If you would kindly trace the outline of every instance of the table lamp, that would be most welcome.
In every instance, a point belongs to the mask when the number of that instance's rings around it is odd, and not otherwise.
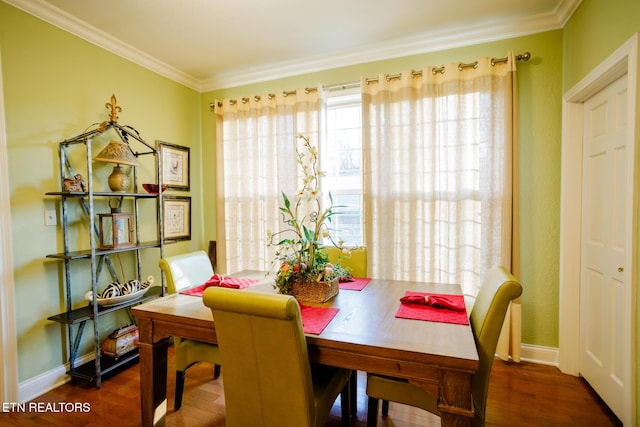
[[[113,192],[125,192],[129,189],[130,181],[128,175],[124,172],[120,166],[121,164],[133,166],[137,166],[138,164],[136,157],[126,142],[113,140],[94,158],[94,161],[99,161],[103,162],[116,163],[112,172],[108,179],[108,185]]]

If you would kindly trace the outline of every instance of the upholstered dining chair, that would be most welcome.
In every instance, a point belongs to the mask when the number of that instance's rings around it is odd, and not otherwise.
[[[327,254],[330,262],[335,264],[339,263],[346,268],[350,269],[351,274],[355,277],[363,278],[367,277],[367,251],[366,247],[360,247],[352,248],[349,253],[343,253],[340,248],[333,246],[324,246],[323,249]]]
[[[214,273],[208,254],[204,250],[163,258],[158,263],[165,275],[168,293],[172,294],[193,286],[204,284]],[[199,362],[207,362],[214,365],[214,379],[220,375],[220,359],[219,350],[216,345],[173,336],[175,352],[176,378],[174,406],[175,411],[181,408],[186,371],[192,365]]]
[[[477,427],[485,425],[486,404],[490,373],[493,365],[497,343],[509,302],[522,294],[522,286],[504,267],[496,266],[489,270],[481,286],[470,316],[470,321],[479,357],[479,368],[472,378],[472,398],[475,415],[472,425]],[[437,406],[437,399],[430,395],[424,390],[404,380],[372,374],[368,374],[366,392],[368,396],[368,404],[367,427],[373,427],[377,425],[378,410],[378,401],[383,400],[382,416],[388,416],[388,402],[392,401],[420,408],[440,416]]]
[[[263,427],[281,427],[324,426],[337,395],[341,394],[342,426],[349,426],[349,405],[348,394],[350,370],[310,363],[302,325],[299,305],[294,296],[212,287],[204,291],[203,302],[212,310],[222,363],[225,369],[223,382],[225,398],[226,427],[258,426]]]

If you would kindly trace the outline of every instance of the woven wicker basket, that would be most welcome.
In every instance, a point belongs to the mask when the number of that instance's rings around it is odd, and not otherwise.
[[[316,303],[325,302],[337,295],[339,291],[339,279],[337,276],[332,282],[323,282],[311,281],[307,282],[297,281],[293,283],[293,288],[291,293],[299,302],[314,302]]]

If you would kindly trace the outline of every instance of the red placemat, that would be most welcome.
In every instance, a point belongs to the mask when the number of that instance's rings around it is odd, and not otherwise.
[[[353,277],[350,281],[339,281],[339,288],[342,290],[355,290],[360,291],[370,282],[371,278],[357,278]]]
[[[436,308],[425,305],[407,304],[401,303],[395,317],[402,318],[456,324],[469,325],[469,320],[466,311],[458,311],[442,308]],[[407,291],[404,296],[416,295],[421,296],[440,296],[445,296],[453,301],[458,302],[464,305],[464,297],[460,295],[439,294],[419,292]]]
[[[308,306],[300,304],[301,318],[303,325],[303,329],[305,333],[314,334],[320,334],[337,314],[339,310],[338,308]]]
[[[196,296],[202,296],[205,290],[209,287],[214,286],[232,288],[239,289],[243,289],[248,287],[259,282],[259,280],[243,278],[228,277],[224,277],[222,284],[219,280],[210,280],[205,284],[182,291],[179,293],[182,294]]]

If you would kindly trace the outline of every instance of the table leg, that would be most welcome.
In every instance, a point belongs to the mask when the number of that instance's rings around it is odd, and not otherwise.
[[[438,409],[441,413],[441,425],[448,427],[454,426],[459,427],[463,426],[467,427],[471,427],[474,414],[471,393],[471,373],[462,371],[440,369],[439,374],[439,394]]]
[[[166,388],[167,390],[167,350],[169,343],[169,339],[164,339],[156,343],[151,343],[139,342],[138,345],[140,357],[140,384],[142,419],[142,426],[164,426],[167,407]]]

